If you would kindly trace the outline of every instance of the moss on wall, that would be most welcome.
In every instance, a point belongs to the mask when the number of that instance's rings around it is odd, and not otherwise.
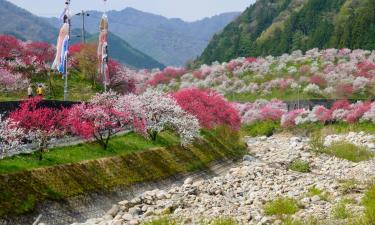
[[[245,146],[241,141],[238,133],[234,133],[224,128],[219,128],[213,131],[203,131],[203,139],[188,147],[175,146],[171,147],[151,149],[126,155],[81,162],[77,163],[37,169],[16,173],[0,175],[0,217],[22,214],[32,211],[35,207],[35,205],[47,199],[54,200],[61,200],[88,192],[106,190],[120,186],[127,185],[131,185],[140,182],[154,181],[172,176],[177,174],[199,170],[204,168],[214,161],[226,159],[234,159],[242,157],[245,153]]]

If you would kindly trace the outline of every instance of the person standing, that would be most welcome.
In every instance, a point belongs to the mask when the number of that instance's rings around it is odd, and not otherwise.
[[[31,84],[30,83],[27,89],[28,98],[32,98],[33,96],[33,89]]]
[[[40,84],[39,83],[37,90],[36,89],[37,94],[39,97],[43,97],[44,95],[44,90],[42,85]]]

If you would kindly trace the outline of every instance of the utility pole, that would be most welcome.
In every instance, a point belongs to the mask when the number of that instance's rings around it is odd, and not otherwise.
[[[82,16],[82,37],[81,35],[82,39],[82,43],[86,43],[85,28],[85,18],[86,16],[90,16],[90,14],[86,12],[83,9],[81,12],[76,14],[78,16]]]

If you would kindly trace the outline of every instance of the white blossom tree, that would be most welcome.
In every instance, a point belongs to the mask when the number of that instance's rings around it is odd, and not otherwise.
[[[200,128],[198,119],[192,115],[189,114],[182,109],[173,98],[161,92],[149,89],[146,92],[139,96],[142,106],[145,111],[147,115],[147,130],[149,135],[152,140],[156,140],[157,135],[164,130],[171,129],[179,135],[181,139],[183,145],[191,143],[195,138],[199,137],[199,132]]]

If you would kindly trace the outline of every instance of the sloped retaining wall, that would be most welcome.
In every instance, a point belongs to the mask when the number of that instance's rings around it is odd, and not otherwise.
[[[50,225],[67,224],[78,221],[83,221],[87,218],[101,216],[113,203],[133,196],[140,191],[159,186],[169,185],[177,181],[184,180],[182,174],[202,170],[208,167],[211,163],[224,160],[233,160],[240,159],[247,151],[238,136],[229,135],[225,132],[217,133],[208,132],[202,140],[187,148],[179,146],[153,149],[121,156],[106,158],[78,163],[44,168],[10,174],[0,175],[0,218],[0,225],[20,225],[31,224],[38,214],[44,214],[42,221],[46,221]]]

